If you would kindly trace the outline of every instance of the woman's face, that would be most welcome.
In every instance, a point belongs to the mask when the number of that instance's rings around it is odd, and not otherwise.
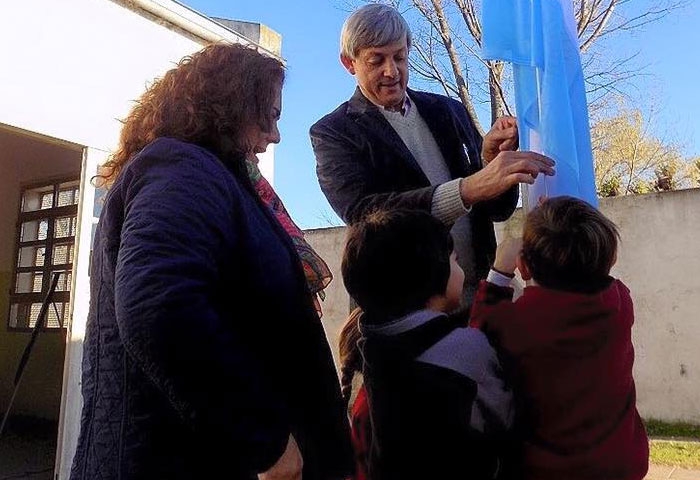
[[[258,159],[255,155],[263,153],[267,150],[268,145],[272,143],[277,144],[280,140],[280,133],[278,129],[277,123],[281,115],[281,85],[276,93],[271,112],[270,113],[271,122],[269,131],[265,131],[258,125],[254,125],[249,128],[247,136],[247,143],[250,147],[249,154],[249,158],[257,163]]]

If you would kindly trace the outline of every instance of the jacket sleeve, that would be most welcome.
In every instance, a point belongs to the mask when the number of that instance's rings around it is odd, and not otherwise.
[[[470,318],[470,326],[481,329],[494,344],[509,354],[516,356],[521,353],[529,343],[530,332],[527,328],[527,322],[523,320],[522,316],[518,311],[517,304],[512,301],[513,295],[513,289],[509,287],[502,287],[482,279],[479,285],[472,306]]]
[[[311,140],[317,163],[317,175],[321,189],[337,214],[347,223],[352,223],[376,209],[401,208],[424,210],[430,214],[432,203],[432,198],[436,185],[402,192],[387,190],[376,176],[369,164],[371,152],[367,140],[358,135],[340,131],[332,126],[328,119],[323,119],[313,126],[310,131]]]
[[[477,204],[475,207],[479,210],[492,222],[502,222],[508,220],[512,215],[516,208],[519,196],[519,189],[518,185],[515,185],[497,197],[493,199]]]
[[[501,222],[507,220],[513,213],[517,205],[519,194],[519,189],[517,184],[497,197],[487,201],[477,203],[473,208],[476,214],[483,216],[492,222]],[[458,117],[463,130],[461,133],[463,143],[472,143],[478,160],[475,171],[477,171],[483,168],[482,157],[481,153],[483,144],[483,139],[474,121],[468,113],[462,103],[452,100],[453,103],[453,110]]]
[[[222,319],[211,298],[220,287],[219,262],[227,250],[242,245],[233,232],[235,192],[225,180],[226,172],[213,158],[202,157],[203,153],[173,150],[146,159],[124,184],[125,214],[115,272],[115,310],[119,333],[129,358],[166,397],[197,438],[212,451],[226,455],[235,454],[252,474],[268,469],[281,455],[285,448],[290,430],[284,405],[272,386],[265,382],[256,357],[237,334],[236,323],[254,321],[249,318]],[[229,293],[231,302],[246,302],[233,290]]]

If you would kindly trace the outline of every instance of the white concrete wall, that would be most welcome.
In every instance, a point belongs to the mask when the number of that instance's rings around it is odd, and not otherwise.
[[[27,0],[20,2],[4,2],[0,19],[0,44],[5,46],[3,53],[6,67],[0,70],[0,122],[89,146],[110,150],[116,143],[120,128],[119,119],[126,116],[134,100],[142,93],[146,84],[169,69],[183,56],[200,48],[194,41],[158,25],[110,1],[80,0]]]
[[[67,479],[69,474],[80,431],[80,421],[83,401],[81,392],[83,345],[89,308],[90,294],[89,273],[88,268],[92,247],[92,232],[97,220],[94,216],[95,212],[95,188],[88,180],[97,172],[97,166],[106,161],[109,152],[89,147],[85,153],[82,177],[81,197],[78,214],[79,219],[76,243],[75,264],[80,267],[75,269],[71,303],[73,307],[71,328],[67,340],[64,361],[64,372],[62,388],[61,414],[59,420],[55,475],[55,479]]]
[[[305,238],[327,263],[334,277],[332,281],[325,290],[326,298],[321,304],[323,314],[322,321],[336,364],[338,364],[338,335],[349,313],[349,297],[344,286],[340,270],[343,250],[345,243],[345,227],[333,227],[304,231]]]
[[[700,424],[700,300],[700,212],[700,188],[682,191],[605,199],[601,200],[601,210],[619,226],[622,239],[617,264],[612,273],[629,285],[634,300],[636,321],[633,332],[636,357],[634,372],[638,395],[638,407],[643,417]],[[323,323],[332,346],[337,350],[337,335],[348,313],[348,296],[343,287],[340,268],[345,232],[343,227],[306,231],[307,239],[329,264],[335,277],[328,290],[328,297],[325,303]],[[509,222],[497,226],[498,237],[520,230],[523,221],[519,210]]]
[[[639,394],[638,405],[642,415],[666,420],[686,420],[700,425],[700,302],[700,189],[606,200],[602,204],[602,209],[620,228],[622,239],[618,262],[613,274],[625,281],[631,290],[635,305],[636,324],[633,331],[636,350],[635,376]]]

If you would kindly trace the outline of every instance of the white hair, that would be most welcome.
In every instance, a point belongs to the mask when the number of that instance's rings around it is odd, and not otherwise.
[[[354,59],[361,49],[373,47],[381,47],[401,40],[405,37],[409,50],[411,45],[411,34],[409,26],[403,17],[395,8],[380,4],[368,4],[358,9],[345,21],[341,33],[341,55]]]

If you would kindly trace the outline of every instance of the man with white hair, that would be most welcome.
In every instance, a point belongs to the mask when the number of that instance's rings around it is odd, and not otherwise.
[[[411,32],[405,20],[397,10],[386,5],[369,4],[354,12],[344,24],[341,35],[341,64],[356,78],[358,86],[353,96],[311,127],[310,134],[317,161],[317,173],[320,185],[330,204],[345,222],[353,223],[375,209],[404,208],[425,210],[451,227],[459,262],[465,273],[464,289],[466,304],[470,305],[479,279],[485,278],[492,263],[495,250],[495,238],[492,221],[504,221],[512,214],[518,201],[518,183],[532,183],[538,174],[554,174],[553,160],[533,152],[517,152],[517,124],[513,117],[499,118],[483,139],[461,102],[444,96],[408,89],[408,57],[411,44]]]

